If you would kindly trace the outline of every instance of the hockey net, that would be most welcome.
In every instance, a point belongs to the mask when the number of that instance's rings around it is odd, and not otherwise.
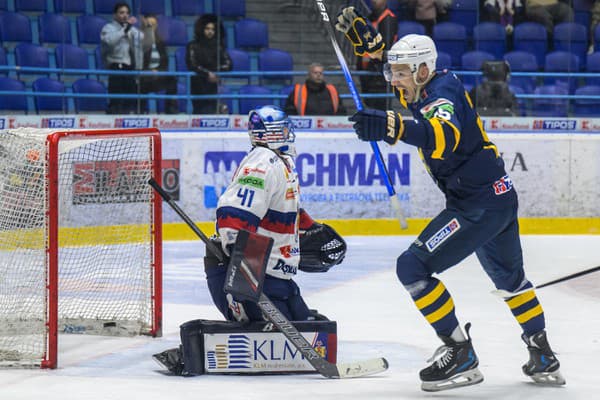
[[[161,284],[161,202],[147,182],[151,177],[160,182],[160,134],[154,129],[58,132],[44,129],[21,128],[0,132],[0,367],[57,367],[57,333],[86,333],[106,335],[160,335],[162,299]]]

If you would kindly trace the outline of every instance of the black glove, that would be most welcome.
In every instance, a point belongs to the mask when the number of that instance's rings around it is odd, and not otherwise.
[[[404,130],[404,124],[400,115],[393,111],[383,111],[375,109],[366,109],[361,111],[356,112],[349,120],[354,123],[353,128],[360,139],[366,141],[378,141],[383,140],[390,144],[395,144],[398,139],[402,137]]]
[[[362,56],[366,54],[375,53],[384,49],[385,43],[382,38],[381,34],[377,32],[373,26],[361,15],[356,11],[354,7],[345,7],[337,18],[338,21],[335,25],[336,29],[344,33],[354,47],[355,55]]]

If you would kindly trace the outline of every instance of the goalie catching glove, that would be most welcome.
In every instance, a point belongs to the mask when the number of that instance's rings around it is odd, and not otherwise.
[[[314,222],[308,229],[300,232],[300,258],[299,269],[305,272],[326,272],[332,267],[342,262],[345,256],[347,247],[344,240],[334,229],[327,225]]]
[[[378,141],[382,140],[392,145],[396,143],[402,136],[404,132],[404,123],[402,117],[397,113],[393,111],[384,111],[373,109],[365,109],[355,113],[349,120],[354,123],[353,128],[360,139],[366,141]]]
[[[338,22],[334,25],[338,31],[343,32],[353,45],[356,56],[362,56],[379,52],[383,50],[385,45],[381,35],[375,29],[363,16],[358,13],[354,7],[345,7],[337,18]]]

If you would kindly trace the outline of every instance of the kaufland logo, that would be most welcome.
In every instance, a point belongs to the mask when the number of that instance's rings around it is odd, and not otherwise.
[[[151,126],[150,118],[116,118],[115,120],[114,127],[125,128],[147,128]]]
[[[75,118],[43,118],[42,121],[42,128],[74,128],[75,126]]]
[[[192,118],[192,128],[202,128],[223,129],[229,127],[229,117],[208,117],[204,118]]]
[[[568,131],[575,130],[576,126],[576,120],[534,120],[533,125],[533,129],[540,130],[557,130]]]

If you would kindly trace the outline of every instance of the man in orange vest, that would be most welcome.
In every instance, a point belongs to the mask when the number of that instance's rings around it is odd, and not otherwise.
[[[372,11],[368,18],[375,30],[380,33],[385,44],[385,50],[390,49],[397,39],[398,21],[396,16],[387,6],[387,0],[371,0]],[[377,59],[373,59],[366,54],[357,58],[357,70],[363,70],[379,73],[375,76],[360,76],[361,89],[363,93],[386,93],[388,89],[387,83],[384,78],[382,72],[383,63]],[[387,103],[392,99],[382,98],[365,98],[364,102],[367,107],[383,110],[391,109],[391,105]]]
[[[311,63],[308,69],[308,76],[304,84],[296,84],[286,101],[285,108],[285,112],[289,115],[346,115],[346,110],[334,85],[326,83],[323,76],[324,68],[320,63]]]

